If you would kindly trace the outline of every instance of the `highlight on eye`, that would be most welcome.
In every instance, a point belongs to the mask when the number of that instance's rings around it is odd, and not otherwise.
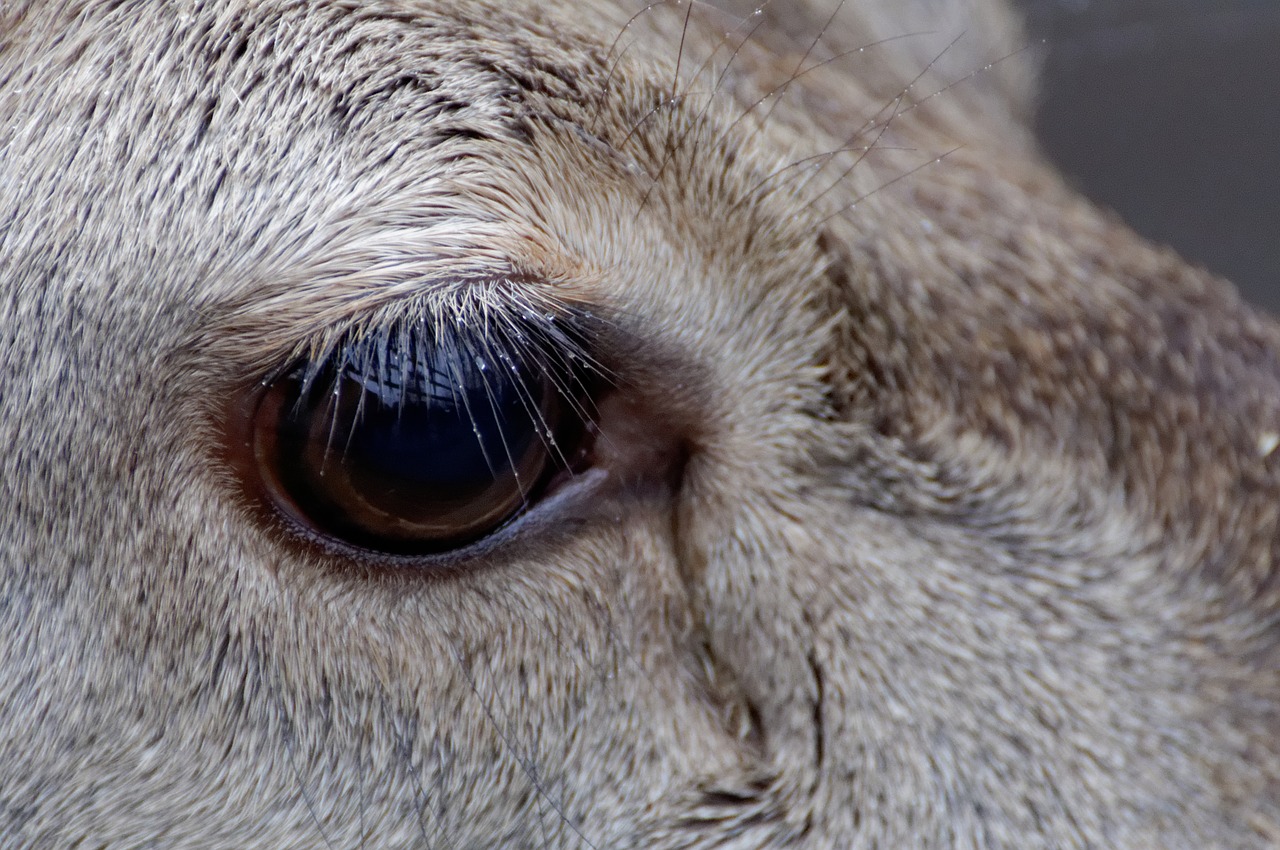
[[[252,468],[271,507],[310,534],[373,554],[429,555],[458,549],[493,533],[544,495],[554,479],[574,472],[584,463],[589,427],[591,361],[582,352],[579,332],[570,320],[527,313],[509,321],[473,328],[453,321],[401,320],[378,330],[349,333],[323,355],[300,362],[267,384],[253,411],[248,434]]]

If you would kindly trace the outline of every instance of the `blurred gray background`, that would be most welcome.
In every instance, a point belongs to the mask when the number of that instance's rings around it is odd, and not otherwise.
[[[1145,236],[1175,246],[1183,255],[1235,281],[1250,299],[1280,315],[1280,0],[1021,0],[1032,38],[1043,41],[1043,81],[1037,131],[1047,152],[1084,193],[1117,211]]]

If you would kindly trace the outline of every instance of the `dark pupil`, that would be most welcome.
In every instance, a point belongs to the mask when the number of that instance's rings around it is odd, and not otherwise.
[[[519,509],[543,471],[548,456],[543,434],[551,428],[550,392],[528,370],[509,358],[486,357],[453,340],[431,345],[413,340],[383,340],[350,346],[309,377],[294,381],[294,396],[282,406],[278,431],[279,481],[303,513],[321,527],[358,545],[390,551],[426,551],[484,534]]]
[[[346,375],[340,392],[350,394],[357,408],[342,448],[343,461],[357,477],[369,480],[371,490],[381,486],[412,493],[417,497],[430,493],[462,496],[487,486],[488,479],[511,465],[510,455],[521,456],[535,436],[527,400],[522,400],[515,383],[502,374],[493,378],[467,373],[456,386],[439,368],[428,372],[414,371],[409,377],[420,380],[410,393],[397,384],[371,390]],[[339,410],[349,409],[351,403],[340,405]]]

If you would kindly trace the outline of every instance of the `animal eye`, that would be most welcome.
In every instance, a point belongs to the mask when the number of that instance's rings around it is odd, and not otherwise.
[[[464,546],[494,531],[534,500],[552,476],[569,465],[572,443],[584,433],[577,403],[562,391],[577,384],[556,372],[522,333],[523,347],[483,344],[462,331],[414,326],[343,343],[321,361],[302,364],[268,386],[254,414],[250,434],[254,467],[275,507],[313,533],[371,552],[407,555],[436,553]]]

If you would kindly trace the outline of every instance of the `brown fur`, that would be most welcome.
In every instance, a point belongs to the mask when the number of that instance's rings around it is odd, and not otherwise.
[[[1071,193],[1039,158],[1024,128],[1031,79],[1017,51],[1023,37],[995,2],[778,0],[740,25],[750,7],[516,2],[125,2],[0,2],[0,305],[0,578],[0,834],[4,847],[1264,848],[1280,845],[1280,580],[1274,551],[1280,512],[1280,330],[1217,279],[1148,244]],[[600,406],[600,467],[503,535],[437,569],[390,568],[302,542],[256,511],[226,455],[238,398],[291,356],[407,309],[453,319],[520,306],[590,309],[603,319],[596,355],[616,379]]]

